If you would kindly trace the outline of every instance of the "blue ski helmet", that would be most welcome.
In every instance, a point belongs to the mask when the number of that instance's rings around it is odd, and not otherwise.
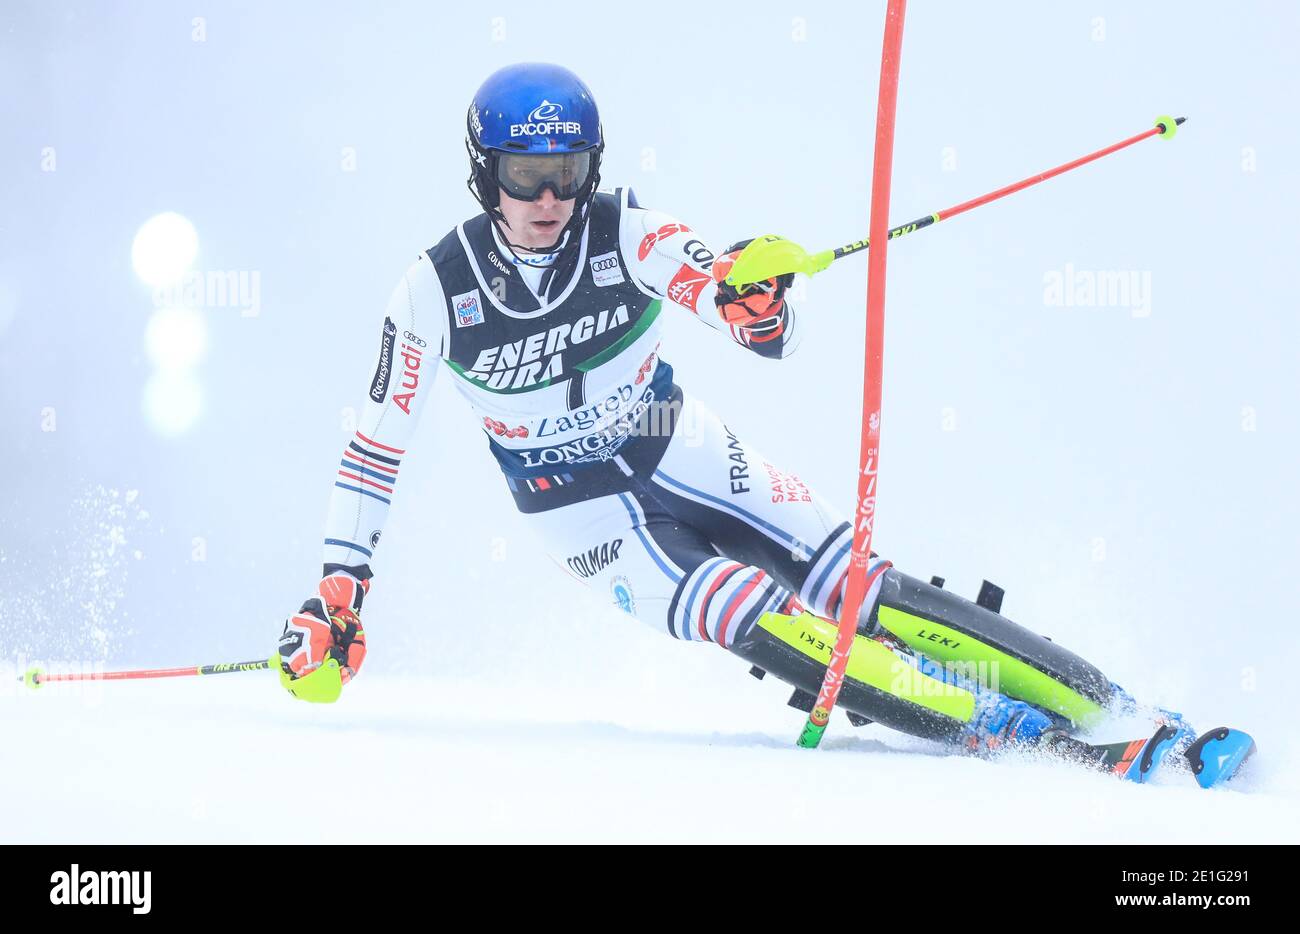
[[[548,186],[560,200],[577,199],[569,227],[581,224],[598,185],[603,139],[599,114],[591,91],[577,75],[562,66],[542,63],[523,63],[505,67],[491,74],[475,94],[467,115],[467,146],[471,159],[470,191],[490,217],[504,222],[499,206],[500,192],[504,187],[514,197],[532,201]]]

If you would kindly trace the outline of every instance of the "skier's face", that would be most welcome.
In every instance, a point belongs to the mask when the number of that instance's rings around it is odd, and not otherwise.
[[[501,189],[499,205],[508,226],[511,241],[526,248],[544,248],[554,243],[571,217],[576,203],[575,199],[559,200],[549,186],[533,201],[517,200]]]

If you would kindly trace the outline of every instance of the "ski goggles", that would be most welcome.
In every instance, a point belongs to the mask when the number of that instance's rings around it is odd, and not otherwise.
[[[495,179],[502,190],[515,199],[529,201],[537,199],[545,188],[550,188],[559,200],[572,200],[583,190],[590,178],[592,167],[592,150],[581,152],[546,154],[501,153],[497,155]]]

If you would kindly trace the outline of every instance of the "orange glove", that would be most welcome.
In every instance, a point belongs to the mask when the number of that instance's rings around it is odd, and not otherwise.
[[[344,571],[336,571],[323,579],[318,586],[318,592],[302,604],[299,612],[286,620],[284,632],[279,642],[282,669],[295,680],[315,671],[328,657],[339,661],[342,683],[347,684],[359,670],[366,654],[366,638],[359,616],[363,600],[369,589],[370,581],[358,579]]]
[[[727,284],[725,280],[741,251],[751,242],[753,238],[735,243],[722,255],[715,260],[711,271],[717,286],[715,302],[720,315],[727,323],[741,327],[751,326],[760,321],[780,314],[783,308],[785,292],[793,282],[795,273],[789,273],[758,282],[737,287]]]

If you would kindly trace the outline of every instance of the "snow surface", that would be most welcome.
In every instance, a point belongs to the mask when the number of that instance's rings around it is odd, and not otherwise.
[[[641,685],[627,697],[591,707],[579,686],[521,684],[478,698],[473,681],[362,677],[333,707],[314,707],[284,698],[272,675],[262,672],[178,681],[46,686],[4,702],[19,715],[10,726],[0,836],[5,842],[524,841],[750,842],[835,840],[846,842],[1294,842],[1300,835],[1296,742],[1272,744],[1246,791],[1202,791],[1186,776],[1144,787],[1080,771],[1063,763],[1023,758],[992,763],[960,757],[874,726],[855,731],[837,716],[820,751],[792,747],[803,715],[781,706],[769,683],[743,679],[731,705],[701,711],[684,682]]]

